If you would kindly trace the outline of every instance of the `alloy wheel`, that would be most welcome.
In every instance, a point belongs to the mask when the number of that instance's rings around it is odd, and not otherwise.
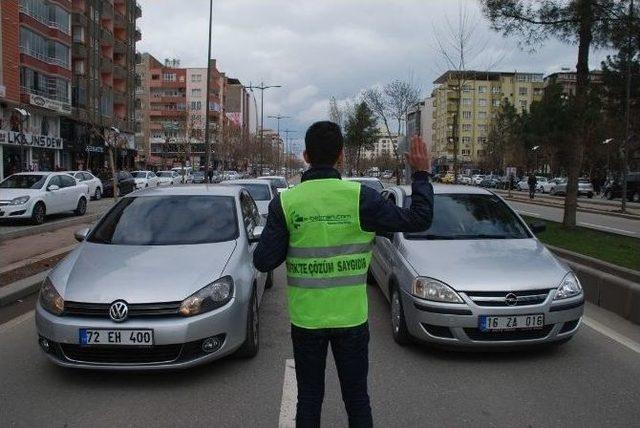
[[[401,310],[399,296],[395,290],[392,294],[391,311],[393,332],[397,333],[399,332],[400,324],[400,316]]]

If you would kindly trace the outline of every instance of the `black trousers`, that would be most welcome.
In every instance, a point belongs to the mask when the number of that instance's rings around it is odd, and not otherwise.
[[[321,412],[324,395],[326,358],[329,343],[335,360],[343,398],[348,416],[349,427],[372,427],[373,423],[369,397],[367,389],[369,331],[367,322],[357,327],[325,329],[306,329],[294,326],[291,327],[298,391],[296,427],[320,427]]]

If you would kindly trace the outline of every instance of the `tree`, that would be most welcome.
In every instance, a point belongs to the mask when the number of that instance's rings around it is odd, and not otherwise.
[[[378,136],[377,123],[376,118],[366,102],[363,101],[356,105],[355,109],[347,116],[345,124],[345,147],[347,161],[350,171],[358,171],[363,150],[371,150]]]
[[[583,130],[589,125],[586,120],[589,94],[589,52],[591,48],[608,45],[611,39],[612,29],[621,24],[625,2],[612,0],[548,0],[536,2],[525,0],[481,0],[484,13],[491,23],[492,28],[505,36],[520,35],[520,45],[532,48],[552,37],[568,43],[577,43],[578,47],[574,118],[576,123],[576,132],[571,136],[567,152],[568,157],[567,162],[568,179],[563,224],[567,227],[574,227],[576,222],[578,179],[582,165],[585,142]]]
[[[491,170],[495,170],[504,171],[505,166],[520,166],[518,162],[514,158],[513,154],[519,140],[520,132],[519,126],[521,122],[517,110],[506,98],[501,104],[499,110],[491,122],[486,145],[486,166]]]

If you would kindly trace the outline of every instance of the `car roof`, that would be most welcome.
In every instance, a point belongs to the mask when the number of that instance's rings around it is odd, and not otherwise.
[[[259,179],[285,179],[285,180],[287,179],[283,176],[268,175],[266,176],[261,176],[257,178]]]
[[[66,173],[62,172],[55,172],[39,171],[36,171],[32,172],[21,172],[13,174],[11,175],[40,175],[44,176],[57,173],[60,174],[65,174],[66,176]]]
[[[267,185],[271,185],[266,180],[256,179],[240,179],[236,180],[230,181],[225,181],[218,184],[225,185],[235,185],[248,184]]]
[[[204,184],[206,185],[193,185],[173,187],[158,187],[143,189],[128,194],[123,197],[135,197],[158,196],[172,196],[195,195],[226,196],[237,197],[241,190],[238,186],[225,186]]]
[[[434,194],[478,194],[489,195],[493,194],[493,193],[484,188],[468,186],[460,185],[452,185],[433,183]],[[390,189],[401,188],[405,193],[408,197],[412,194],[411,190],[411,186],[404,185],[402,186],[395,186]]]

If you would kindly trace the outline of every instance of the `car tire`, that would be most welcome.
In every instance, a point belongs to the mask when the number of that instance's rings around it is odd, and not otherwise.
[[[392,334],[395,342],[402,346],[406,346],[412,342],[411,337],[408,331],[404,314],[400,292],[397,286],[393,286],[390,293],[391,309],[390,311],[391,315]]]
[[[246,335],[245,341],[236,352],[236,357],[243,358],[251,358],[258,354],[259,348],[259,311],[256,288],[254,286],[250,301],[248,314],[247,318]]]
[[[271,289],[273,286],[274,285],[273,280],[273,271],[271,271],[267,273],[267,275],[265,283],[265,289]]]
[[[46,214],[46,207],[44,203],[42,202],[37,202],[33,208],[31,218],[31,223],[35,225],[39,225],[44,223],[44,221]]]
[[[76,216],[82,216],[86,213],[87,203],[86,198],[82,197],[81,197],[78,202],[77,206],[74,212]]]
[[[102,191],[100,187],[97,187],[94,193],[94,199],[96,200],[100,200],[102,197]]]

